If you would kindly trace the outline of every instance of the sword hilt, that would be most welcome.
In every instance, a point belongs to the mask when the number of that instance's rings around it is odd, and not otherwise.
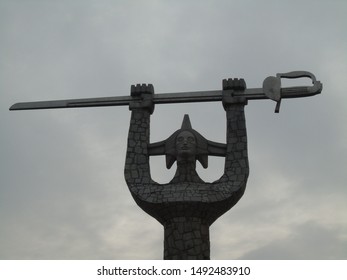
[[[264,80],[263,85],[264,94],[269,98],[277,102],[275,110],[275,113],[279,113],[280,106],[282,98],[293,98],[310,96],[316,94],[320,93],[322,90],[322,86],[321,82],[316,80],[315,76],[311,73],[306,71],[293,71],[286,73],[280,73],[276,74],[276,77],[272,76],[268,77]],[[312,79],[312,86],[307,86],[291,87],[281,88],[281,78],[286,78],[291,79],[302,78],[304,77]]]

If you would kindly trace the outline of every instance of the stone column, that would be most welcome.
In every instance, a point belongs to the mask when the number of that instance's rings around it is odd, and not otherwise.
[[[206,260],[210,259],[209,224],[201,218],[195,217],[175,217],[166,221],[164,225],[164,259],[169,260]]]

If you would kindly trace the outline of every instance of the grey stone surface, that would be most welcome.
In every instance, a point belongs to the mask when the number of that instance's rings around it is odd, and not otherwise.
[[[223,97],[223,106],[226,112],[227,123],[226,144],[215,143],[207,140],[191,127],[189,117],[185,115],[182,127],[166,140],[153,144],[149,143],[150,129],[150,117],[154,110],[154,105],[150,98],[154,93],[153,86],[138,85],[132,87],[132,94],[144,96],[140,101],[136,99],[129,107],[132,112],[129,131],[125,168],[125,178],[132,196],[136,202],[143,210],[156,219],[164,226],[164,259],[210,259],[209,226],[217,219],[236,204],[244,193],[249,172],[247,150],[247,138],[244,111],[246,99],[240,98],[233,98],[231,89],[243,90],[245,83],[241,80],[229,80],[223,84],[223,89],[228,89],[228,96]],[[177,169],[174,177],[169,184],[159,184],[152,180],[150,171],[149,158],[152,154],[162,154],[166,156],[168,169],[177,160]],[[220,179],[212,183],[206,183],[198,175],[195,169],[197,159],[206,168],[208,155],[225,156],[225,164],[224,173]]]

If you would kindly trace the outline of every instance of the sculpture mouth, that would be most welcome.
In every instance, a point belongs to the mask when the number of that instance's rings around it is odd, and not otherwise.
[[[182,152],[186,152],[184,153],[189,152],[193,152],[193,149],[190,147],[181,147],[180,150]]]

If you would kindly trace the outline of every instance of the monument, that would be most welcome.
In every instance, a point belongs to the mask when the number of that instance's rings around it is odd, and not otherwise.
[[[126,182],[133,197],[139,207],[163,225],[164,229],[164,259],[189,259],[193,260],[210,259],[210,248],[209,227],[222,215],[233,207],[240,199],[245,191],[249,170],[247,147],[247,138],[244,108],[248,100],[271,99],[277,102],[275,112],[279,113],[280,103],[283,98],[290,98],[310,96],[320,93],[322,89],[322,85],[313,74],[303,71],[296,71],[269,77],[264,80],[262,88],[246,89],[246,82],[242,79],[229,79],[223,80],[222,90],[165,94],[155,94],[153,84],[139,84],[131,86],[131,96],[80,99],[16,103],[9,110],[45,109],[128,105],[131,115],[124,172]],[[160,142],[150,143],[150,118],[154,111],[155,104],[193,102],[207,102],[220,101],[226,113],[227,126],[226,133],[226,143],[219,143],[208,140],[193,128],[188,115],[184,116],[181,127],[168,138]],[[149,158],[157,155],[163,155],[166,159],[166,167],[171,168],[175,162],[177,167],[175,175],[168,184],[158,184],[151,177]],[[196,161],[207,169],[209,156],[225,157],[224,172],[220,179],[211,183],[204,182],[196,172]],[[281,78],[293,78],[307,77],[312,80],[313,86],[306,86],[281,88]]]

